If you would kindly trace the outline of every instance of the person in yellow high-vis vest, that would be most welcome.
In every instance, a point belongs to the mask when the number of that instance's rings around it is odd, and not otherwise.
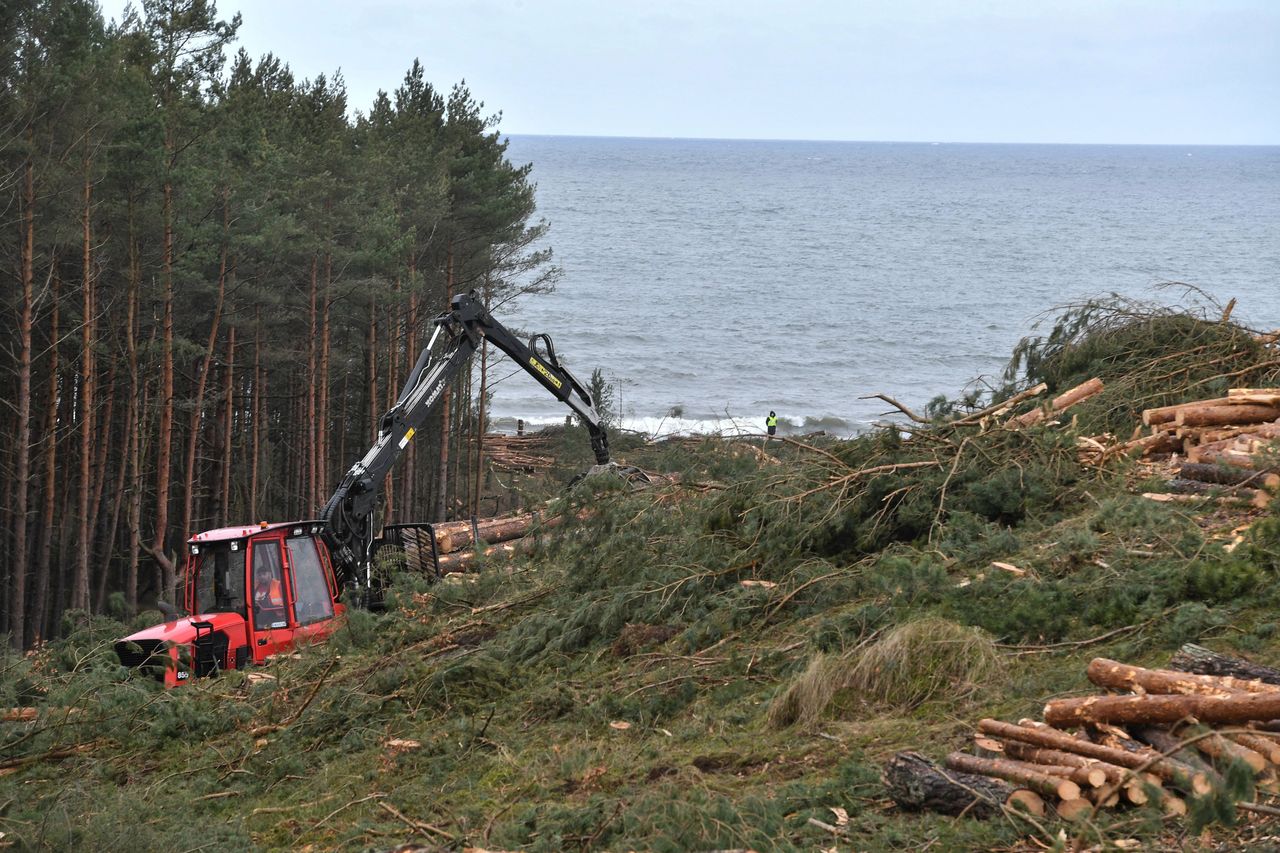
[[[778,418],[775,411],[771,410],[766,419],[767,434],[771,437],[776,435],[777,425]]]

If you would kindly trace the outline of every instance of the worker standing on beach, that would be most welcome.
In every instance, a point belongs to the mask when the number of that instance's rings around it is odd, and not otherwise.
[[[777,417],[775,411],[771,410],[766,419],[767,434],[770,438],[776,435],[777,425]]]

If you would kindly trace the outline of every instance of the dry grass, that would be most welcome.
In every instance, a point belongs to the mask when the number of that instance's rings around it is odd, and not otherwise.
[[[990,687],[1003,671],[1003,663],[991,637],[985,631],[937,618],[927,618],[897,626],[878,640],[845,656],[816,655],[806,670],[772,703],[767,717],[771,726],[782,727],[798,723],[809,725],[821,719],[837,694],[849,692],[851,699],[905,710],[942,697],[953,702],[963,700],[980,688]]]

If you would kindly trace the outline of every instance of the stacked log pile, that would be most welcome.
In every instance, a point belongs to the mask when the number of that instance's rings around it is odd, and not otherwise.
[[[484,443],[486,459],[496,468],[509,471],[534,472],[550,469],[555,459],[544,452],[550,441],[549,437],[540,434],[522,435],[506,435],[489,433],[485,435]]]
[[[1126,449],[1142,457],[1179,454],[1189,462],[1228,466],[1253,471],[1267,467],[1262,455],[1280,435],[1280,388],[1262,389],[1229,389],[1228,396],[1144,410],[1141,417],[1150,434],[1136,436],[1126,444]]]
[[[420,540],[417,547],[432,548],[432,556],[438,574],[471,571],[481,559],[506,559],[531,550],[536,541],[535,526],[544,531],[560,525],[564,519],[559,515],[530,512],[505,515],[483,519],[441,522],[425,526],[429,532],[429,540]],[[482,543],[482,548],[476,549],[476,543]]]
[[[1179,669],[1152,670],[1098,657],[1088,665],[1087,677],[1107,694],[1052,700],[1044,707],[1043,722],[1025,719],[1015,723],[983,718],[974,732],[975,753],[951,752],[941,766],[914,752],[899,753],[886,764],[882,778],[890,795],[901,808],[983,816],[1017,808],[1037,817],[1052,807],[1063,819],[1077,820],[1103,808],[1149,805],[1176,817],[1187,812],[1187,799],[1207,795],[1219,787],[1232,764],[1253,776],[1257,790],[1277,793],[1280,782],[1280,671],[1187,645],[1169,664]],[[1244,802],[1241,807],[1264,808]]]
[[[1158,463],[1171,464],[1164,492],[1143,494],[1148,499],[1160,501],[1211,501],[1266,507],[1280,487],[1280,468],[1275,460],[1280,438],[1280,388],[1262,389],[1230,389],[1227,396],[1144,410],[1141,418],[1149,433],[1136,435],[1118,447],[1122,452]],[[1080,440],[1093,443],[1107,456],[1116,447],[1104,437]]]

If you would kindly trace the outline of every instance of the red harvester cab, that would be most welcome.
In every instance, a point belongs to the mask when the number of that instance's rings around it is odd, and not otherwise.
[[[184,610],[190,614],[138,632],[115,643],[117,654],[124,665],[143,669],[169,687],[200,677],[264,662],[268,656],[288,650],[301,643],[323,640],[335,630],[344,612],[327,548],[320,536],[321,522],[311,521],[218,529],[198,534],[188,540]]]

